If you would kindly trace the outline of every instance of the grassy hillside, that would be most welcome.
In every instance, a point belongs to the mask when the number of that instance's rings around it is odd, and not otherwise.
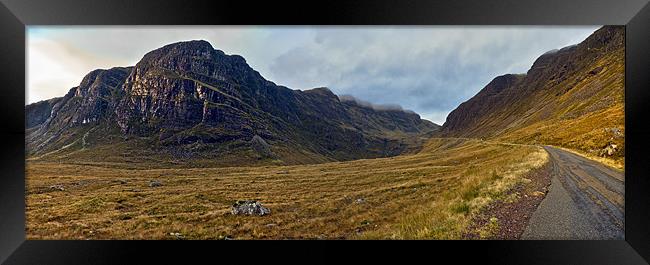
[[[538,147],[461,139],[431,139],[422,151],[412,155],[312,165],[249,167],[172,169],[136,169],[113,164],[78,165],[33,161],[27,163],[27,239],[175,239],[177,232],[185,239],[307,238],[460,238],[475,213],[494,199],[515,199],[519,196],[504,198],[504,192],[516,184],[527,184],[526,173],[546,163],[547,154]],[[230,214],[230,204],[243,199],[255,199],[271,209],[271,214],[263,217],[235,216]],[[151,180],[162,182],[161,187],[148,187]]]
[[[461,105],[451,113],[443,127],[443,135],[452,136],[486,138],[509,142],[552,145],[565,148],[592,158],[596,158],[616,168],[623,169],[625,148],[624,129],[624,27],[610,26],[601,28],[580,44],[542,55],[525,75],[508,75],[496,78],[474,97]],[[607,153],[608,148],[613,152]]]
[[[606,163],[619,169],[623,169],[625,148],[624,134],[625,130],[624,107],[624,50],[617,51],[597,59],[588,66],[593,69],[601,69],[588,71],[584,75],[579,75],[574,79],[566,79],[555,86],[566,88],[563,94],[541,93],[534,95],[541,102],[548,102],[545,106],[541,107],[538,116],[545,114],[550,118],[533,122],[511,131],[499,138],[506,141],[513,141],[548,144],[567,148],[590,157],[602,157]],[[601,155],[600,152],[610,144],[615,144],[618,149],[611,155]]]
[[[161,168],[182,168],[285,165],[313,164],[337,161],[295,142],[305,141],[305,139],[286,139],[282,144],[275,144],[277,141],[268,141],[272,155],[266,155],[255,149],[256,145],[250,141],[242,140],[235,140],[225,143],[208,143],[198,142],[178,149],[173,145],[168,145],[157,136],[123,136],[119,134],[119,129],[115,126],[100,125],[94,126],[89,125],[66,131],[74,141],[57,143],[60,147],[38,155],[27,157],[28,161],[72,164],[79,165],[97,165],[107,167],[138,169]],[[385,140],[380,148],[370,150],[376,153],[365,155],[371,158],[382,156],[393,156],[399,153],[412,154],[418,152],[427,141],[429,136],[419,133],[396,133],[391,135],[384,132],[383,136]],[[195,130],[208,135],[210,128],[200,128]],[[381,149],[390,152],[382,155]],[[188,134],[198,134],[195,132],[188,132]],[[218,135],[226,135],[222,131]],[[356,150],[358,154],[364,150]]]

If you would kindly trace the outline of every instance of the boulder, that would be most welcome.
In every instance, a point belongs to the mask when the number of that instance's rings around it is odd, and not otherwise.
[[[149,182],[149,187],[157,187],[162,186],[162,183],[161,182],[156,180],[153,180]]]
[[[57,184],[58,185],[53,185],[49,187],[52,190],[60,191],[64,191],[65,189],[63,185]]]
[[[613,134],[616,138],[622,138],[624,135],[620,129],[618,128],[605,128],[604,130],[605,132]]]
[[[185,237],[181,234],[177,232],[174,233],[174,232],[170,233],[169,234],[169,235],[177,239],[184,239]]]
[[[271,146],[262,138],[258,135],[254,135],[250,141],[250,142],[252,149],[256,151],[261,157],[266,158],[271,158],[275,157],[275,155],[271,150]]]
[[[600,151],[600,156],[604,157],[607,156],[612,156],[618,150],[618,146],[615,144],[610,143],[604,148]]]
[[[256,215],[261,216],[265,215],[270,214],[271,210],[261,205],[259,202],[251,200],[244,200],[242,201],[238,201],[232,205],[232,209],[231,211],[233,215]]]

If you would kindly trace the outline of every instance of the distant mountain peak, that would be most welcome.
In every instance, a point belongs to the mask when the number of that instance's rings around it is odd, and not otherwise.
[[[195,59],[210,59],[216,56],[217,52],[208,41],[200,40],[192,41],[178,42],[166,45],[162,47],[146,53],[142,59],[138,64],[148,63],[165,60],[171,61],[183,57],[187,57]]]
[[[215,50],[209,42],[205,40],[191,40],[189,41],[184,41],[168,44],[162,47],[152,51],[153,52],[159,51],[163,51],[168,52],[176,50],[195,51],[211,51]]]
[[[314,88],[306,90],[304,92],[313,94],[317,94],[328,97],[336,97],[336,96],[329,88],[325,87],[316,87],[318,88]]]
[[[231,60],[241,63],[246,63],[245,58],[239,55],[233,54],[228,55],[224,51],[216,49],[206,40],[193,40],[189,41],[184,41],[168,44],[162,47],[149,52],[145,55],[141,61],[146,61],[159,58],[166,58],[170,59],[176,57],[181,57],[186,56],[193,57],[193,59],[215,59],[227,57]]]

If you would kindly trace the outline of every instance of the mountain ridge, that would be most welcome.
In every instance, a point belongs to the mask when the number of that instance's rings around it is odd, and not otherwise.
[[[316,88],[309,90],[294,90],[268,81],[248,65],[243,57],[214,49],[208,41],[188,41],[170,44],[149,52],[134,66],[93,70],[85,76],[79,86],[72,88],[65,96],[26,106],[26,120],[28,153],[33,156],[55,153],[49,157],[70,158],[70,154],[81,160],[80,153],[89,153],[92,145],[119,145],[125,141],[139,141],[138,146],[150,150],[148,154],[170,160],[199,158],[205,161],[224,158],[223,164],[286,163],[290,164],[334,161],[391,156],[413,151],[425,140],[419,138],[438,129],[438,125],[422,119],[415,112],[378,110],[352,102],[345,102],[327,88]],[[270,151],[252,146],[261,143],[260,139],[270,146]],[[122,150],[123,156],[133,157],[139,150],[133,152]]]
[[[493,138],[511,142],[554,145],[571,149],[595,156],[604,156],[623,163],[624,149],[624,26],[603,26],[580,43],[545,53],[537,58],[526,74],[514,75],[502,75],[494,79],[473,97],[462,103],[449,114],[439,133],[441,136],[460,137]],[[616,150],[605,155],[603,151],[612,148]]]
[[[417,113],[388,105],[376,105],[345,95],[337,95],[325,87],[297,90],[278,85],[264,78],[247,64],[245,58],[237,55],[228,55],[202,40],[173,43],[149,52],[134,66],[95,70],[86,75],[78,87],[73,88],[64,96],[26,106],[29,154],[40,155],[72,146],[82,134],[87,140],[88,128],[73,132],[68,129],[81,125],[100,125],[100,131],[115,138],[103,144],[149,138],[148,144],[169,157],[193,158],[202,153],[204,158],[219,157],[233,150],[243,150],[245,160],[269,159],[291,164],[312,163],[392,156],[417,151],[428,136],[483,138],[491,138],[518,143],[555,145],[600,156],[606,151],[608,157],[622,161],[624,154],[624,79],[624,27],[604,26],[578,44],[548,51],[537,58],[525,74],[507,74],[496,77],[474,96],[461,104],[450,113],[442,127],[423,119]],[[85,149],[88,141],[77,148]]]

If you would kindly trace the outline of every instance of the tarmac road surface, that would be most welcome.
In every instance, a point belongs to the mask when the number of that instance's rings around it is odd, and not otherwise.
[[[549,154],[552,165],[552,178],[548,193],[532,216],[528,225],[521,236],[521,239],[577,239],[581,240],[600,239],[624,239],[624,173],[608,167],[602,164],[563,150],[548,146],[543,146]]]

